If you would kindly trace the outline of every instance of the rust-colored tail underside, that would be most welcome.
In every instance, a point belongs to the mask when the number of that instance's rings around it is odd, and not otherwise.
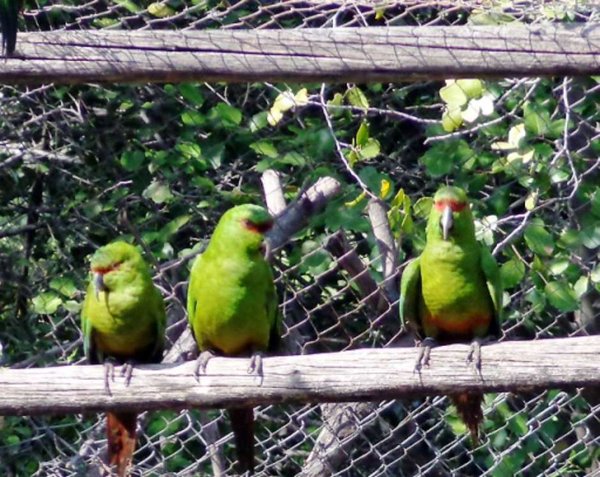
[[[235,442],[239,469],[242,472],[249,472],[252,476],[254,469],[254,419],[253,408],[231,408],[227,410],[229,414]]]
[[[450,397],[457,409],[458,414],[469,430],[471,437],[472,443],[475,447],[479,442],[479,428],[480,424],[483,420],[483,414],[481,406],[484,396],[480,393],[467,392],[465,393],[451,395]]]
[[[128,476],[136,443],[136,429],[137,413],[114,413],[110,412],[106,414],[106,424],[108,443],[108,454],[109,464],[112,468],[115,465],[118,477],[123,477]]]

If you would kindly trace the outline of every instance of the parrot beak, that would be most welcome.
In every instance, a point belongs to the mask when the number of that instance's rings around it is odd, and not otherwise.
[[[271,252],[271,246],[269,242],[270,241],[264,240],[261,246],[261,251],[263,252],[263,256],[267,261],[270,260]]]
[[[101,291],[105,292],[108,290],[103,280],[103,275],[102,273],[94,272],[94,276],[93,281],[95,292],[96,300],[99,300],[99,292]]]
[[[446,206],[443,210],[442,215],[440,222],[442,228],[443,238],[446,242],[448,240],[450,232],[453,226],[454,222],[452,213],[452,209],[450,206]]]

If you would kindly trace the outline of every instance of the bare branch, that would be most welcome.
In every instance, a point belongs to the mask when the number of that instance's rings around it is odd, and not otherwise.
[[[335,179],[330,177],[322,177],[315,184],[306,190],[292,203],[282,212],[276,217],[275,224],[272,230],[267,233],[267,238],[270,242],[272,249],[276,249],[282,246],[288,241],[290,237],[298,232],[307,225],[310,217],[322,211],[330,200],[340,192],[341,186],[339,182]]]
[[[267,207],[268,210],[271,215],[276,216],[282,213],[286,207],[286,203],[280,181],[279,175],[275,170],[267,169],[262,175],[261,179]]]

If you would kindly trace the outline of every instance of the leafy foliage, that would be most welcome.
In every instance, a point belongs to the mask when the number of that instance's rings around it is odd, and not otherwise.
[[[183,303],[190,256],[203,248],[220,214],[234,204],[263,201],[259,174],[270,167],[280,173],[288,202],[318,178],[331,174],[343,183],[342,193],[295,238],[276,253],[276,265],[288,346],[298,352],[332,351],[393,343],[400,327],[392,312],[379,310],[366,296],[360,282],[341,265],[344,254],[335,252],[333,240],[341,230],[347,245],[366,264],[367,276],[379,285],[384,277],[379,250],[366,211],[369,198],[384,200],[402,262],[419,253],[424,244],[424,226],[433,193],[442,181],[465,187],[473,201],[479,238],[491,247],[502,265],[506,310],[502,339],[534,339],[597,332],[600,285],[600,188],[598,178],[600,103],[598,78],[547,78],[497,81],[473,79],[405,84],[331,85],[203,84],[46,86],[35,89],[2,87],[0,124],[3,147],[0,153],[0,355],[2,366],[22,367],[82,363],[78,312],[87,276],[87,258],[95,248],[119,237],[143,245],[169,306],[168,339],[175,341],[185,326]],[[541,475],[548,472],[583,476],[598,458],[598,449],[577,437],[583,428],[591,443],[598,444],[598,403],[581,392],[567,393],[552,390],[533,395],[488,395],[486,402],[485,442],[470,453],[459,420],[444,399],[379,403],[348,452],[359,475],[396,475],[455,469],[470,475]],[[397,6],[365,10],[359,15],[341,6],[314,6],[313,16],[245,2],[145,2],[130,0],[77,9],[78,1],[47,9],[49,2],[38,1],[24,21],[28,29],[115,27],[180,28],[198,23],[201,28],[271,27],[275,17],[286,27],[327,25],[332,16],[352,24],[416,25],[430,22],[493,24],[533,19],[586,20],[585,13],[565,5],[515,17],[514,9],[468,10],[428,6],[410,11]],[[102,426],[92,415],[35,418],[5,417],[0,424],[0,473],[7,475],[85,475],[101,452]],[[221,412],[163,411],[145,416],[143,437],[136,458],[147,472],[189,475],[211,472],[206,435],[221,422]],[[319,408],[310,405],[300,408],[272,406],[261,410],[259,437],[266,475],[298,475],[323,426]],[[229,446],[224,455],[228,466],[234,457]],[[348,475],[342,465],[335,475]]]

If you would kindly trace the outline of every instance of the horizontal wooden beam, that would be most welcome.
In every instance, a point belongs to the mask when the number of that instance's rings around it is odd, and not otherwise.
[[[600,386],[600,336],[507,342],[482,347],[483,366],[480,374],[465,362],[468,345],[453,345],[432,349],[430,367],[424,368],[420,374],[413,371],[417,350],[412,348],[365,349],[334,353],[264,358],[262,377],[247,374],[249,359],[215,358],[209,361],[206,374],[197,381],[193,374],[194,362],[135,367],[131,384],[125,387],[124,379],[117,371],[109,396],[104,389],[104,368],[100,366],[70,366],[14,370],[0,369],[0,415],[86,412],[110,409],[131,410],[198,407],[205,408],[282,403],[335,402],[390,399],[452,393],[466,390],[495,391],[528,391],[537,389]]]
[[[225,81],[230,82],[265,81],[381,82],[463,77],[514,77],[556,75],[600,75],[600,30],[590,25],[522,25],[508,24],[503,26],[409,27],[385,27],[277,30],[131,31],[61,31],[38,33],[24,33],[19,35],[16,55],[1,63],[0,83],[36,83]]]

